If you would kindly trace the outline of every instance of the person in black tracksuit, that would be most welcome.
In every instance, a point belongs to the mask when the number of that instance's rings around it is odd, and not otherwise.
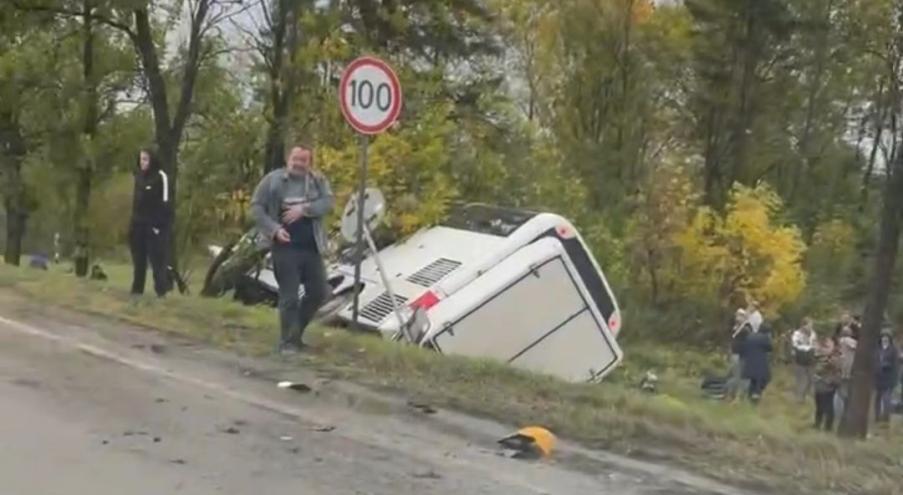
[[[161,170],[153,153],[146,148],[139,152],[138,164],[135,174],[135,179],[132,214],[130,223],[129,238],[134,270],[133,282],[131,290],[132,295],[140,295],[144,293],[148,260],[152,266],[155,293],[161,298],[170,290],[170,282],[168,274],[168,252],[171,217],[170,186],[167,174]]]

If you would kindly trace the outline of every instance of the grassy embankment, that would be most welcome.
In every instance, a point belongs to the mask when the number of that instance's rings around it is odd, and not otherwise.
[[[310,330],[315,352],[304,364],[332,371],[351,381],[417,396],[434,404],[518,424],[545,424],[557,434],[588,445],[639,457],[659,459],[731,483],[774,489],[776,493],[813,493],[828,490],[859,494],[903,494],[903,437],[897,424],[895,433],[879,432],[867,442],[851,442],[811,430],[811,403],[800,405],[789,398],[789,372],[781,369],[762,403],[756,409],[744,403],[728,404],[701,398],[698,387],[701,369],[722,367],[719,358],[662,344],[626,343],[626,363],[602,385],[575,385],[518,371],[493,363],[439,355],[335,329],[317,328]],[[245,353],[264,354],[272,351],[277,318],[271,309],[244,307],[226,298],[221,300],[174,296],[161,303],[151,298],[134,305],[126,292],[128,269],[111,265],[109,282],[80,281],[64,273],[0,267],[0,290],[11,291],[36,301],[161,329]],[[659,393],[651,396],[636,389],[637,378],[649,367],[654,367],[661,380]],[[629,314],[625,331],[630,332]]]

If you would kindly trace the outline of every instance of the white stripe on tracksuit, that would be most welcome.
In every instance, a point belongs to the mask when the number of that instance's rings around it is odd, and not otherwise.
[[[168,203],[169,196],[168,185],[168,175],[162,170],[158,170],[162,180],[162,188],[163,202]]]

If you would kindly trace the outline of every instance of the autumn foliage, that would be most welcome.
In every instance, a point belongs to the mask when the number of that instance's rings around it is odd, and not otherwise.
[[[752,299],[759,301],[768,315],[779,316],[782,309],[796,302],[806,286],[806,275],[803,265],[806,246],[797,227],[783,223],[780,216],[784,209],[782,201],[772,188],[764,184],[753,188],[735,184],[723,213],[699,204],[699,196],[685,169],[674,166],[654,174],[637,198],[636,211],[630,224],[629,241],[633,265],[632,280],[641,299],[646,299],[654,306],[693,305],[724,314]]]

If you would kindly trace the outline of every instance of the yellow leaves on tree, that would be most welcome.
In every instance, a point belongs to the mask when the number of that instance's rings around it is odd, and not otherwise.
[[[810,257],[815,254],[820,254],[827,257],[838,258],[842,258],[853,253],[855,244],[855,230],[850,224],[838,219],[834,219],[818,225],[813,236]]]
[[[246,188],[242,187],[230,192],[218,194],[215,199],[216,208],[215,210],[218,223],[230,229],[242,229],[246,224],[247,216],[250,206],[251,194]]]
[[[705,207],[699,210],[687,228],[676,236],[676,243],[681,249],[679,270],[681,274],[682,290],[697,297],[711,297],[723,304],[742,304],[749,296],[759,301],[767,312],[775,313],[783,306],[796,300],[804,289],[806,280],[801,261],[806,248],[797,227],[781,225],[776,217],[783,207],[782,201],[770,187],[763,185],[753,188],[735,185],[726,211],[722,216]]]
[[[387,199],[387,222],[395,234],[403,236],[411,234],[422,227],[440,220],[456,193],[454,182],[448,174],[449,166],[448,139],[453,130],[451,122],[448,118],[450,106],[444,102],[423,110],[415,120],[407,122],[398,130],[385,133],[371,140],[368,152],[368,187],[378,187]],[[319,169],[328,176],[335,193],[338,207],[333,219],[337,217],[344,205],[358,186],[360,148],[355,140],[350,140],[341,148],[325,147],[318,150],[317,161]]]
[[[651,0],[626,0],[627,7],[631,13],[631,19],[634,23],[639,24],[647,21],[651,17],[654,12],[655,6]]]
[[[675,286],[675,270],[667,268],[675,266],[679,252],[675,242],[675,237],[685,230],[698,198],[686,169],[679,166],[662,166],[648,177],[641,191],[635,199],[635,212],[628,226],[627,242],[631,257],[634,281],[641,287],[648,288],[650,302],[655,304],[660,303],[662,296]]]

